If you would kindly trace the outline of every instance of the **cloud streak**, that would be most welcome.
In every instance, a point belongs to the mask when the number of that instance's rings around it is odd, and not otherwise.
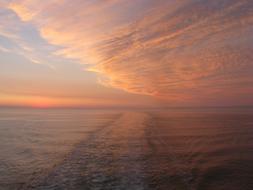
[[[65,0],[41,1],[18,0],[6,5],[24,21],[33,23],[48,42],[63,47],[53,54],[79,60],[83,64],[90,64],[88,70],[97,72],[103,85],[122,89],[131,93],[151,95],[169,103],[188,104],[208,104],[212,105],[221,103],[228,104],[252,104],[253,85],[253,5],[251,0],[222,0],[218,1],[208,0],[154,1],[145,0],[129,1],[125,0],[89,1],[69,1]]]

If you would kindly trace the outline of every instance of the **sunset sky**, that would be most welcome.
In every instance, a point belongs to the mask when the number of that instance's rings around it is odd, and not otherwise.
[[[247,0],[42,0],[0,0],[0,106],[64,107],[115,107],[206,106],[220,106],[253,105],[253,0]]]

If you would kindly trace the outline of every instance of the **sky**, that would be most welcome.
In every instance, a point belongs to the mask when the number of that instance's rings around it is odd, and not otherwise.
[[[253,105],[253,0],[133,0],[19,0],[0,0],[0,106],[64,107],[149,107],[202,106],[228,106]]]

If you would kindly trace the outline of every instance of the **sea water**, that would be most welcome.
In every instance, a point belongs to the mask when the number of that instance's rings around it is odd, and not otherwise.
[[[72,190],[107,189],[122,189],[137,190],[141,189],[182,190],[249,190],[253,189],[253,109],[201,109],[139,110],[99,110],[67,109],[27,109],[1,108],[0,113],[0,190],[31,189],[47,190],[60,189]]]

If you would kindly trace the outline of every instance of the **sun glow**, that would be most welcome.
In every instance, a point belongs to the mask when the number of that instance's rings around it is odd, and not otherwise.
[[[29,101],[31,102],[29,103],[31,107],[36,108],[49,108],[55,106],[55,101],[51,99],[43,97],[37,97],[35,98]]]

